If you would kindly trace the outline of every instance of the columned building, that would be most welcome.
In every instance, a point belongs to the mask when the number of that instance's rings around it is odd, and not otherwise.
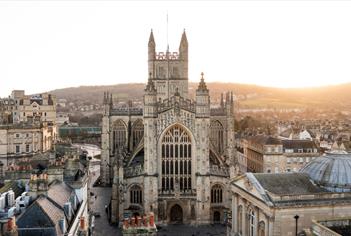
[[[174,223],[206,224],[212,222],[223,222],[226,213],[230,204],[228,190],[229,177],[235,175],[234,160],[235,149],[234,140],[234,101],[232,92],[228,92],[223,96],[220,104],[215,108],[210,108],[211,102],[210,95],[203,72],[194,98],[190,98],[188,91],[188,44],[186,33],[182,34],[178,52],[157,52],[153,32],[151,32],[148,44],[148,65],[149,77],[144,91],[143,106],[138,108],[130,101],[127,106],[121,107],[113,103],[112,95],[105,92],[104,101],[104,110],[102,134],[102,150],[101,177],[104,184],[112,186],[111,212],[111,221],[117,223],[127,216],[147,214],[153,211],[157,223],[163,224]]]
[[[319,224],[317,229],[316,221],[329,226],[336,226],[342,228],[345,224],[349,225],[349,220],[351,216],[351,178],[349,174],[351,170],[351,154],[331,153],[324,156],[318,157],[309,163],[297,173],[280,173],[276,174],[268,173],[247,173],[244,175],[236,177],[231,183],[232,215],[231,227],[228,231],[229,235],[236,236],[269,236],[292,235],[335,235],[330,233],[315,233],[323,227]],[[348,229],[348,233],[342,235],[350,235],[349,226],[343,229]],[[314,233],[309,234],[311,228]],[[322,222],[331,222],[329,224]]]

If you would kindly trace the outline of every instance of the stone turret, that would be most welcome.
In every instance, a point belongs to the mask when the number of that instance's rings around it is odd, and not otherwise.
[[[144,91],[145,91],[144,98],[144,117],[156,117],[157,115],[157,92],[152,79],[151,77],[151,73],[149,73],[149,77],[148,82]]]
[[[182,35],[180,44],[179,49],[179,57],[181,60],[188,61],[188,43],[185,31],[185,29]]]
[[[201,78],[200,82],[196,91],[196,117],[209,117],[210,115],[210,100],[209,91],[206,84],[204,80],[204,73],[201,73]]]
[[[148,59],[151,60],[155,60],[156,54],[156,44],[154,38],[153,32],[151,29],[151,31],[148,44]]]
[[[104,92],[103,104],[104,108],[104,115],[107,116],[110,114],[110,110],[112,105],[112,95],[108,93],[110,92]]]
[[[109,140],[110,126],[109,122],[110,110],[112,106],[112,95],[105,91],[104,95],[103,104],[104,108],[104,112],[102,120],[102,126],[101,145],[102,149],[101,154],[101,179],[103,184],[105,185],[109,185],[110,183],[110,172],[109,168],[110,158],[110,144]]]

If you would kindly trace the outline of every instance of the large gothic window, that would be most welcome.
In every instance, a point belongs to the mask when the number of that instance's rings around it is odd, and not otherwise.
[[[142,191],[141,187],[140,187],[136,185],[135,185],[130,188],[130,203],[133,204],[142,204]]]
[[[213,186],[211,190],[211,203],[222,203],[223,199],[223,192],[222,187],[218,184],[217,184]]]
[[[163,137],[161,141],[161,158],[162,162],[161,166],[162,170],[162,191],[173,191],[178,189],[181,191],[191,190],[191,160],[192,152],[191,139],[189,133],[179,125],[174,125],[169,129]]]
[[[223,152],[224,142],[224,138],[223,140],[224,134],[224,130],[223,125],[217,120],[213,120],[215,121],[211,121],[210,129],[211,131],[210,136],[210,140],[217,153],[220,154]]]
[[[113,153],[115,153],[115,151],[125,146],[126,142],[126,127],[123,122],[124,121],[118,120],[115,122],[114,123],[112,128],[113,140]]]
[[[143,136],[144,132],[144,128],[143,123],[141,119],[137,119],[133,124],[132,129],[132,146],[133,150],[139,143]]]

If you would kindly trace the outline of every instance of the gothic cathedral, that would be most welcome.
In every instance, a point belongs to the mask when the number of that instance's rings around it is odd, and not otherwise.
[[[211,104],[209,92],[202,73],[195,95],[195,99],[189,98],[188,87],[188,43],[185,30],[182,35],[178,52],[157,52],[153,32],[151,31],[148,46],[148,65],[149,77],[145,88],[142,108],[133,106],[133,102],[129,102],[127,106],[114,105],[110,94],[104,93],[104,110],[102,136],[102,146],[101,179],[104,184],[112,186],[111,208],[111,221],[115,223],[122,221],[124,217],[143,214],[153,212],[157,223],[162,224],[180,223],[191,224],[205,224],[224,221],[230,208],[229,191],[229,180],[235,176],[234,119],[233,92],[222,94],[220,104]]]

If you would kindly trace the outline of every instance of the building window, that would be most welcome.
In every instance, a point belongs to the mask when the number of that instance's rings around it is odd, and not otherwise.
[[[20,137],[20,134],[16,133],[15,137],[16,135],[16,138],[18,138]]]
[[[30,151],[30,147],[29,144],[26,144],[26,152],[28,153]]]
[[[279,173],[279,168],[277,167],[275,167],[275,173]]]
[[[311,160],[310,159],[309,157],[306,157],[306,161],[307,163]]]
[[[211,190],[211,203],[222,203],[223,199],[223,192],[222,187],[218,184],[217,184],[213,186]]]
[[[138,120],[134,122],[132,129],[132,148],[134,149],[140,142],[143,136],[144,132],[144,127],[141,119],[138,119]]]
[[[267,173],[271,173],[271,170],[269,169],[267,169]]]
[[[242,230],[243,214],[243,207],[240,205],[238,208],[238,215],[237,217],[238,221],[237,219],[238,223],[238,231],[241,235],[242,234]]]
[[[168,129],[161,141],[161,155],[162,177],[161,175],[162,189],[164,191],[174,191],[176,188],[182,191],[190,190],[192,186],[191,183],[191,158],[192,154],[191,149],[191,139],[189,133],[180,126],[179,125],[175,125]]]
[[[215,121],[211,121],[210,130],[210,141],[215,149],[217,153],[221,154],[223,152],[224,148],[224,130],[223,125],[217,120],[213,120]]]
[[[290,164],[291,162],[291,158],[287,158],[287,163]]]
[[[135,185],[131,187],[130,192],[130,203],[133,204],[142,204],[142,191],[141,187],[140,187],[136,185]]]
[[[249,215],[249,236],[254,236],[256,231],[255,219],[256,215],[255,217],[255,212],[251,209],[250,208]]]
[[[300,164],[301,163],[303,163],[303,158],[301,156],[299,159]]]
[[[20,153],[20,146],[18,145],[15,146],[16,150],[16,153]]]
[[[126,142],[126,128],[122,120],[117,120],[114,124],[112,128],[113,138],[113,153],[114,153],[121,148],[122,148],[125,146]]]

